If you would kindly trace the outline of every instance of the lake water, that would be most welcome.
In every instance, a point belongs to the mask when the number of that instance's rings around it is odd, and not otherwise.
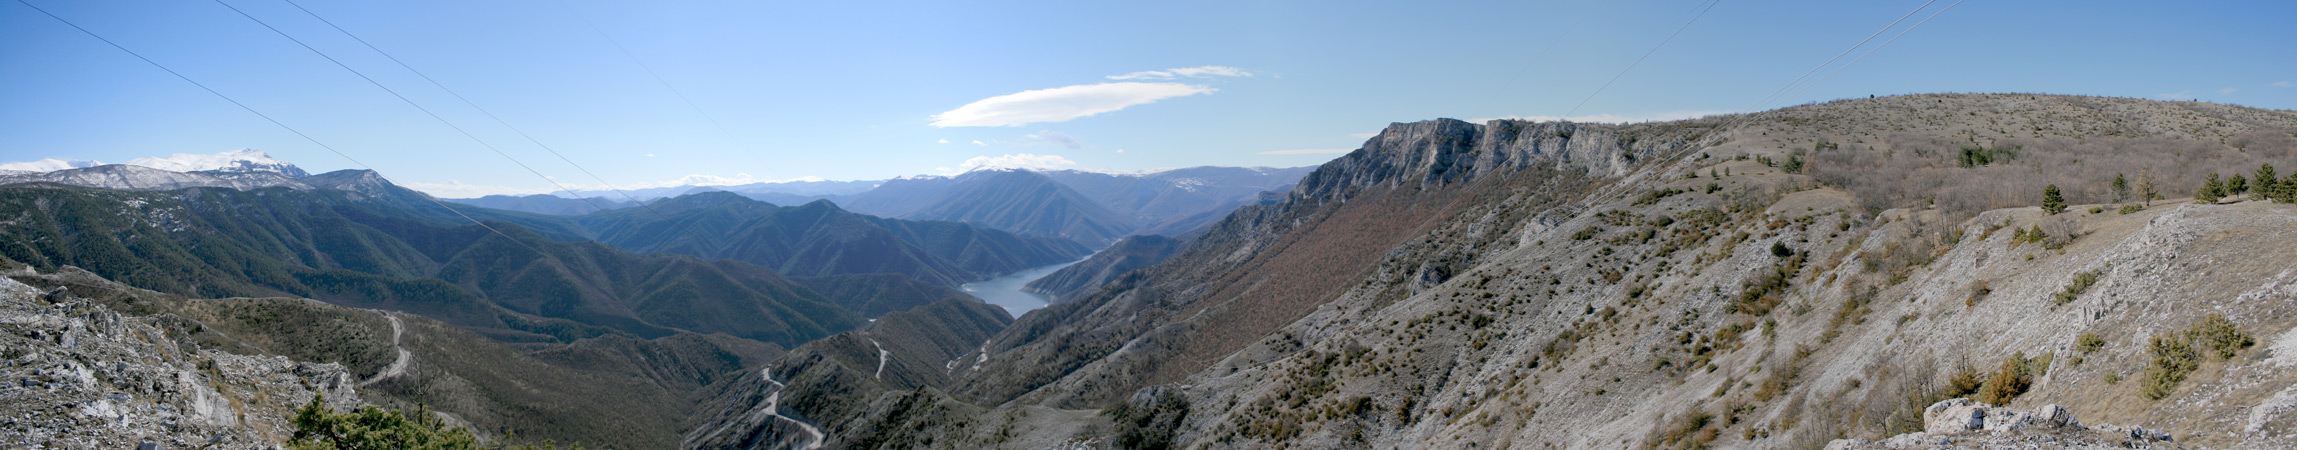
[[[962,285],[961,289],[965,292],[1005,309],[1009,314],[1016,318],[1030,311],[1048,306],[1052,299],[1048,296],[1022,291],[1026,284],[1077,262],[1076,261],[1031,268],[996,278]]]

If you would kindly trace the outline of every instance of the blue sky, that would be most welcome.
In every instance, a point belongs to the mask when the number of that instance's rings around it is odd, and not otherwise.
[[[1622,77],[1622,71],[1677,29],[1705,2],[1690,0],[1463,3],[1253,2],[1053,2],[993,4],[804,2],[392,1],[297,0],[300,4],[414,66],[617,186],[640,187],[687,180],[872,179],[963,170],[969,161],[1072,168],[1130,170],[1208,165],[1299,166],[1323,163],[1391,122],[1452,118],[1576,116],[1585,119],[1662,119],[1741,110],[1927,1],[1722,1]],[[1822,83],[1772,106],[1882,93],[2035,92],[2210,101],[2280,109],[2297,108],[2297,2],[2053,2],[1971,0],[1959,4]],[[552,185],[390,95],[212,1],[149,2],[26,0],[169,66],[366,162],[395,181],[447,196],[548,192]],[[55,158],[122,162],[135,157],[257,148],[316,172],[355,167],[350,162],[18,3],[0,3],[0,162]],[[281,0],[225,0],[375,78],[546,175],[586,189],[599,182]],[[1956,2],[1936,1],[1867,48]],[[583,21],[587,19],[645,64],[643,68]]]

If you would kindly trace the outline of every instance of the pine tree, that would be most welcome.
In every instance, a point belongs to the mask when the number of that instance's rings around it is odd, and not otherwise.
[[[2240,195],[2248,192],[2250,188],[2246,179],[2242,174],[2235,174],[2227,181],[2225,193],[2229,196],[2236,195]]]
[[[2263,163],[2256,171],[2252,180],[2259,197],[2270,198],[2277,193],[2280,183],[2274,167],[2267,163]]]
[[[2198,190],[2195,195],[2195,199],[2205,202],[2214,203],[2224,196],[2224,187],[2217,174],[2213,173],[2206,178],[2205,182]]]
[[[2289,176],[2282,178],[2278,192],[2274,194],[2274,198],[2278,201],[2286,203],[2297,203],[2297,173],[2293,173]]]
[[[2123,174],[2117,173],[2116,177],[2112,180],[2111,185],[2114,196],[2114,203],[2120,203],[2127,200],[2130,188],[2128,183]]]
[[[2044,193],[2041,207],[2047,213],[2053,215],[2061,213],[2066,210],[2066,204],[2059,188],[2053,184],[2046,187]]]

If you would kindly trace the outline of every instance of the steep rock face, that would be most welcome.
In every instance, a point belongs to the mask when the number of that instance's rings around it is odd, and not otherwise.
[[[1480,126],[1449,119],[1391,126],[1360,150],[1317,169],[1279,204],[1243,208],[1211,229],[1180,256],[1088,296],[1025,316],[989,345],[990,361],[952,392],[966,401],[999,403],[1037,390],[1053,404],[1069,407],[1096,405],[1149,385],[1176,380],[1310,312],[1372,274],[1391,250],[1481,201],[1527,196],[1534,205],[1565,199],[1607,176],[1570,164],[1596,154],[1620,156],[1681,150],[1692,132],[1716,125],[1708,122],[1618,129],[1578,124],[1578,137],[1546,144],[1483,145]],[[1517,149],[1487,157],[1478,157],[1480,148]],[[1538,150],[1552,147],[1578,149],[1571,152]]]
[[[1923,409],[1947,397],[1985,395],[2021,411],[2052,403],[2083,412],[2083,421],[2141,424],[2197,447],[2285,448],[2295,411],[2297,292],[2287,262],[2296,258],[2297,208],[2253,199],[2074,205],[2057,215],[2013,203],[1970,212],[1891,191],[1921,184],[1901,174],[1923,169],[1933,186],[1988,187],[1997,172],[2090,185],[2069,195],[2100,199],[2113,173],[2182,171],[2163,192],[2191,191],[2201,173],[2288,164],[2297,114],[2217,105],[2056,96],[1985,94],[1856,99],[1734,117],[1623,126],[1572,125],[1571,140],[1610,133],[1612,142],[1545,144],[1520,131],[1509,146],[1459,142],[1492,138],[1495,125],[1421,123],[1423,141],[1381,143],[1330,163],[1277,204],[1244,208],[1210,229],[1183,254],[1084,298],[1030,313],[960,361],[951,389],[884,396],[861,420],[819,419],[849,442],[959,442],[1004,431],[1003,415],[1054,407],[1107,409],[1083,422],[1101,442],[1157,442],[1183,448],[1819,448],[1839,437],[1878,439],[1923,429]],[[2023,152],[2012,165],[1957,165],[1953,153],[1972,144]],[[2040,185],[1980,193],[2035,202]],[[1045,435],[1018,430],[1012,448]],[[1875,170],[1817,177],[1846,167]]]
[[[64,291],[43,293],[11,279],[0,277],[0,346],[9,361],[0,366],[0,376],[9,381],[0,388],[0,415],[8,418],[0,428],[0,446],[15,448],[133,448],[145,442],[172,448],[213,446],[256,448],[280,443],[292,434],[291,412],[318,395],[325,395],[336,408],[360,406],[351,375],[342,365],[295,362],[284,357],[239,355],[203,348],[182,338],[181,322],[164,317],[129,317]]]
[[[1082,261],[1063,268],[1027,284],[1024,290],[1053,297],[1056,302],[1072,300],[1090,290],[1098,288],[1129,272],[1154,265],[1170,258],[1186,248],[1187,241],[1155,235],[1138,235],[1128,237]]]

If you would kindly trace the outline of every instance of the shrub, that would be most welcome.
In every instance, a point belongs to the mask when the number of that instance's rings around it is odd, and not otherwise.
[[[2088,271],[2076,274],[2068,285],[2060,292],[2054,295],[2055,303],[2061,305],[2068,303],[2076,299],[2090,287],[2097,282],[2101,271]]]
[[[420,406],[410,414],[368,406],[352,413],[336,413],[324,403],[323,395],[315,397],[296,412],[291,421],[296,428],[286,446],[292,450],[402,449],[421,450],[478,450],[488,448],[480,445],[472,434],[460,427],[449,427],[435,414]],[[560,448],[554,443],[546,442],[537,446],[520,445],[494,448],[513,450],[539,450]],[[568,448],[580,449],[579,444]]]
[[[2182,332],[2165,333],[2151,338],[2151,350],[2155,358],[2148,367],[2141,393],[2149,399],[2158,400],[2167,396],[2192,372],[2198,369],[2204,355],[2222,359],[2232,358],[2239,350],[2255,345],[2254,339],[2241,331],[2221,314],[2212,314]]]
[[[2126,215],[2144,210],[2144,206],[2140,204],[2131,204],[2122,206],[2119,210],[2119,214]]]
[[[2224,193],[2229,196],[2234,195],[2240,195],[2246,193],[2250,188],[2246,178],[2240,174],[2234,174],[2226,183]]]
[[[2253,338],[2243,333],[2222,314],[2212,314],[2186,331],[2187,335],[2206,349],[2211,351],[2219,359],[2231,358],[2239,350],[2253,346],[2255,342]]]
[[[2003,361],[1999,367],[1979,388],[1975,400],[1992,405],[2005,405],[2024,393],[2031,387],[2033,378],[2040,372],[2034,367],[2036,360],[2027,359],[2021,352]]]
[[[1966,364],[1962,364],[1949,377],[1941,395],[1945,398],[1957,398],[1968,397],[1977,393],[1986,379],[1980,372]]]
[[[2041,206],[2044,212],[2053,215],[2061,213],[2066,210],[2066,202],[2060,190],[2054,183],[2045,187],[2043,198]]]
[[[2198,368],[2198,354],[2185,338],[2172,334],[2154,336],[2149,344],[2155,359],[2147,368],[2145,378],[2141,387],[2141,394],[2149,399],[2158,400],[2168,396],[2187,375]]]
[[[2100,336],[2093,332],[2085,332],[2078,337],[2076,341],[2076,348],[2084,354],[2093,353],[2106,345],[2106,341]]]

